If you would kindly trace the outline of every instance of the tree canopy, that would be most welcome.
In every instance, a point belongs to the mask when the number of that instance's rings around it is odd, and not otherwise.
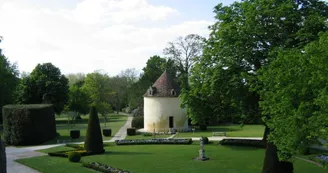
[[[281,50],[278,54],[277,59],[270,64],[269,67],[262,70],[263,72],[260,76],[260,80],[263,84],[263,89],[261,93],[261,106],[264,114],[268,117],[265,121],[271,130],[269,138],[277,147],[281,159],[289,159],[285,154],[295,154],[303,147],[311,143],[311,141],[321,138],[328,138],[327,126],[328,122],[327,112],[328,110],[327,104],[328,100],[328,80],[327,76],[328,68],[328,32],[320,34],[320,39],[309,44],[304,47],[299,49]]]
[[[68,80],[65,76],[61,74],[60,69],[56,67],[50,63],[44,63],[42,64],[38,64],[34,69],[29,76],[23,78],[19,86],[18,95],[18,102],[22,104],[31,104],[50,103],[54,105],[54,109],[56,113],[60,114],[63,110],[69,98],[68,94],[69,90],[68,85]]]

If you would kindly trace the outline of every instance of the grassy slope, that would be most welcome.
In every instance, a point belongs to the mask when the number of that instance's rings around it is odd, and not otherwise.
[[[115,167],[138,173],[163,173],[172,172],[187,173],[210,172],[235,173],[250,173],[261,172],[264,154],[264,150],[260,149],[236,147],[229,147],[217,146],[216,144],[206,145],[205,147],[206,153],[210,160],[205,162],[191,160],[198,155],[199,146],[198,142],[191,145],[155,145],[117,146],[112,145],[105,148],[107,152],[103,155],[82,157],[82,161],[94,161],[106,164]],[[45,156],[26,159],[24,159],[17,161],[45,173],[93,172],[85,168],[81,167],[81,164],[71,163],[66,159],[64,158]],[[296,160],[294,165],[295,169],[295,173],[307,173],[309,172],[324,173],[324,169],[300,160]],[[62,147],[45,150],[42,151],[47,152],[66,149]]]
[[[175,136],[178,137],[199,137],[204,136],[208,137],[212,136],[212,132],[227,132],[227,136],[230,137],[263,137],[264,130],[264,126],[262,125],[245,125],[245,126],[241,128],[240,125],[228,125],[226,126],[209,126],[207,131],[200,131],[200,130],[196,128],[195,132],[179,132],[179,134]]]
[[[109,117],[109,124],[108,121],[106,127],[112,129],[112,136],[114,136],[117,131],[126,123],[127,117],[128,116],[122,115],[111,114]],[[71,140],[67,122],[67,117],[62,116],[60,117],[56,117],[56,125],[57,131],[61,136],[60,135],[60,140]],[[82,120],[80,120],[74,125],[76,126],[69,128],[72,129],[79,129],[80,131],[80,137],[81,138],[77,139],[71,141],[78,142],[83,141],[85,140],[85,136],[88,124],[88,116],[82,116]],[[100,120],[101,128],[104,128],[104,122],[102,118],[100,116]],[[52,140],[45,143],[46,144],[50,144],[58,142],[56,140]],[[113,137],[104,137],[103,135],[103,140],[109,140]]]

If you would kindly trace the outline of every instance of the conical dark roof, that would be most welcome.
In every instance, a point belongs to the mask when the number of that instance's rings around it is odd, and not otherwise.
[[[156,81],[147,91],[144,95],[144,97],[178,97],[180,93],[180,89],[179,85],[175,82],[169,73],[165,70],[163,73]]]

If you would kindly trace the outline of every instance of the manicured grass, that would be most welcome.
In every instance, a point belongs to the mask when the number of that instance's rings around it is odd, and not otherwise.
[[[211,160],[204,162],[192,160],[193,158],[198,156],[199,144],[195,143],[191,145],[144,145],[122,146],[115,146],[114,144],[110,144],[110,146],[105,147],[106,151],[105,154],[101,155],[88,156],[81,158],[84,162],[93,161],[109,165],[118,168],[138,173],[164,173],[171,172],[188,173],[211,172],[234,173],[252,173],[261,172],[265,150],[261,149],[238,147],[229,147],[219,146],[215,144],[205,145],[206,154]],[[81,166],[81,163],[71,163],[65,158],[45,156],[18,160],[18,162],[38,170],[45,173],[55,173],[59,172],[63,173],[80,172],[94,172]],[[294,169],[295,167],[295,173],[308,173],[308,172],[323,173],[327,171],[313,164],[300,160],[295,160]],[[43,150],[44,152],[65,149],[63,146],[62,148]]]
[[[200,137],[202,136],[211,137],[213,132],[227,132],[227,136],[230,137],[263,137],[265,127],[262,125],[246,125],[241,128],[240,125],[224,125],[220,126],[208,126],[207,129],[208,127],[207,131],[203,131],[199,130],[196,126],[196,129],[194,133],[192,132],[180,132],[174,137]]]
[[[85,140],[85,137],[88,124],[88,120],[89,116],[82,116],[82,120],[78,120],[74,126],[68,126],[68,121],[66,116],[56,116],[56,127],[57,131],[60,135],[59,140],[71,140],[71,142],[80,142]],[[127,117],[126,115],[122,115],[113,114],[109,115],[109,120],[106,124],[106,128],[111,128],[112,132],[112,136],[114,136],[121,127],[126,123]],[[80,130],[80,138],[78,139],[71,139],[70,134],[70,129],[73,129]],[[100,121],[101,129],[105,128],[104,123],[103,117],[99,117]],[[50,144],[57,143],[57,140],[52,140],[45,143],[46,144]],[[109,140],[113,137],[107,137],[103,136],[103,140]]]
[[[153,136],[145,136],[141,134],[133,136],[126,136],[125,140],[126,139],[153,139]],[[155,139],[156,138],[167,138],[171,136],[172,135],[156,135]]]

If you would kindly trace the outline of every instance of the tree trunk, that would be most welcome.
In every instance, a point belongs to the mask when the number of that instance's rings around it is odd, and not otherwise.
[[[1,140],[1,136],[0,138],[0,173],[6,173],[6,159],[5,146],[4,142]]]
[[[279,161],[276,147],[273,143],[267,142],[267,138],[270,132],[270,129],[266,126],[263,139],[264,140],[267,147],[266,148],[264,161],[262,171],[262,173],[293,173],[293,163],[291,162],[283,161]]]

